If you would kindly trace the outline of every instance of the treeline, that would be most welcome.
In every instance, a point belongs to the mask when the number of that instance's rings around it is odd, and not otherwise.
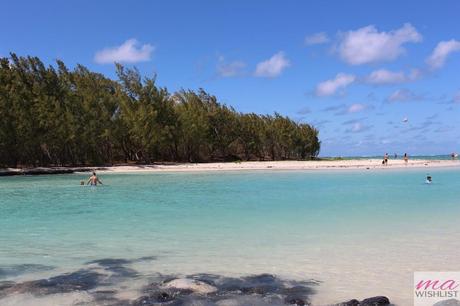
[[[69,70],[62,61],[57,61],[56,66],[46,66],[36,57],[21,57],[11,54],[9,58],[0,58],[0,166],[92,165],[100,165],[121,162],[132,162],[147,163],[164,161],[197,162],[245,160],[309,159],[318,155],[320,147],[317,129],[307,124],[299,124],[287,117],[277,114],[271,115],[243,114],[224,104],[203,90],[196,91],[184,90],[173,94],[155,84],[155,78],[142,78],[137,69],[127,69],[120,65],[116,66],[119,81],[115,81],[79,65],[73,70]]]

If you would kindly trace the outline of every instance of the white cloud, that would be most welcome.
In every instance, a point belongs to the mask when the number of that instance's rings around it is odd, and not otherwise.
[[[364,125],[364,124],[360,122],[355,122],[357,123],[353,123],[351,127],[344,132],[351,133],[360,133],[368,130],[372,128],[372,126]]]
[[[357,78],[353,75],[341,73],[337,74],[335,78],[330,80],[327,80],[318,84],[314,93],[318,96],[329,96],[335,94],[339,89],[344,88],[348,86],[353,83],[356,79]]]
[[[399,89],[392,93],[387,99],[387,101],[392,102],[403,102],[414,101],[423,99],[423,97],[419,95],[418,95],[411,91],[407,89]]]
[[[96,52],[94,59],[97,63],[101,64],[117,62],[134,63],[146,61],[149,61],[151,57],[151,53],[154,51],[154,47],[149,44],[145,44],[139,47],[139,42],[135,39],[129,39],[119,46],[115,47],[106,48],[100,51]]]
[[[393,84],[406,82],[408,79],[405,74],[405,73],[401,71],[397,72],[390,71],[385,69],[374,70],[369,76],[367,76],[365,80],[367,83],[374,84]]]
[[[219,60],[219,61],[217,65],[217,72],[219,76],[224,77],[233,77],[241,75],[244,73],[244,69],[247,65],[242,61],[238,61],[226,62],[224,57],[220,55]]]
[[[320,32],[307,36],[305,39],[305,44],[307,45],[311,45],[324,44],[329,42],[330,41],[326,33],[324,32]]]
[[[274,55],[269,59],[265,61],[258,63],[254,75],[258,77],[271,77],[271,78],[279,76],[283,70],[290,66],[290,62],[285,56],[284,52],[280,51]]]
[[[367,109],[368,109],[368,105],[359,103],[355,103],[355,104],[350,105],[347,110],[347,113],[355,113],[363,111]]]
[[[407,23],[397,30],[386,32],[380,32],[372,25],[367,26],[354,31],[348,31],[342,35],[338,48],[339,55],[344,61],[352,65],[358,65],[362,64],[394,60],[405,52],[403,45],[410,42],[420,42],[423,38],[412,25]]]
[[[450,40],[448,41],[443,41],[439,42],[435,48],[432,53],[427,59],[426,61],[429,66],[433,69],[437,69],[443,67],[447,58],[449,55],[451,53],[460,51],[460,41],[454,40]]]

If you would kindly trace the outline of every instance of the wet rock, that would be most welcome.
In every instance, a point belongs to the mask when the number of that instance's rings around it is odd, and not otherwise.
[[[296,298],[294,299],[288,299],[287,302],[288,304],[293,305],[299,306],[303,306],[310,305],[305,302],[305,301],[301,299]]]
[[[19,264],[21,265],[1,266],[0,267],[0,279],[4,278],[17,276],[28,273],[32,273],[44,271],[48,271],[54,269],[54,267],[50,266],[43,265],[37,264]]]
[[[124,259],[102,258],[104,259],[100,259],[87,262],[86,264],[97,264],[103,267],[108,267],[119,266],[127,264],[131,263],[130,262],[129,260]]]
[[[217,288],[213,286],[202,281],[191,279],[184,278],[182,279],[176,279],[168,282],[162,285],[162,287],[167,289],[172,288],[186,290],[190,290],[196,293],[203,294],[207,294],[212,293],[217,291]]]
[[[360,304],[359,300],[353,299],[352,300],[338,304],[337,306],[359,306]]]
[[[145,306],[154,305],[158,303],[157,300],[152,298],[153,297],[147,296],[142,296],[134,301],[131,305],[134,306]]]
[[[362,300],[359,305],[362,306],[381,306],[390,305],[390,302],[388,298],[384,296],[375,296],[377,297],[373,297]]]
[[[434,304],[433,306],[460,306],[460,300],[454,299],[449,299],[447,300],[441,301]]]
[[[43,295],[61,293],[67,293],[75,291],[86,291],[95,288],[101,280],[101,274],[86,270],[80,270],[75,272],[61,275],[47,279],[44,279],[19,283],[0,291],[0,295],[2,292],[7,295],[14,293],[29,293],[37,295]]]
[[[107,271],[113,273],[110,277],[106,279],[106,285],[112,283],[120,282],[124,278],[128,278],[137,277],[139,273],[133,269],[123,266],[132,262],[130,260],[122,259],[118,259],[104,258],[106,259],[100,259],[85,263],[89,265],[96,264],[100,266]]]
[[[159,293],[158,293],[156,297],[157,299],[157,301],[162,302],[168,302],[174,300],[174,297],[169,294],[166,292],[161,292]]]

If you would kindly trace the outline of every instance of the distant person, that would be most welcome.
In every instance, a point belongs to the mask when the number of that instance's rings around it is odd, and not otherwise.
[[[397,159],[398,157],[397,153],[394,153],[394,158]]]
[[[427,174],[426,178],[426,182],[427,184],[431,184],[432,183],[432,179],[431,175]]]
[[[385,153],[384,158],[384,165],[387,165],[388,163],[389,156],[388,153]]]
[[[406,152],[404,155],[404,158],[403,158],[406,165],[408,164],[408,156]]]
[[[90,184],[92,186],[97,186],[97,184],[99,184],[103,185],[104,184],[100,181],[95,172],[94,171],[88,180],[87,185]]]
[[[454,160],[455,160],[455,159],[457,155],[456,153],[451,153],[451,159]]]

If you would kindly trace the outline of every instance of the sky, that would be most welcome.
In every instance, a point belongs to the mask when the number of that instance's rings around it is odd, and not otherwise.
[[[53,64],[58,58],[72,68],[78,63],[116,80],[114,62],[137,67],[144,76],[157,76],[157,84],[172,92],[182,89],[204,89],[238,111],[265,114],[281,113],[299,122],[311,123],[318,129],[322,146],[320,156],[349,156],[382,155],[386,152],[411,155],[446,154],[460,151],[460,0],[423,1],[293,1],[251,0],[215,1],[174,0],[162,1],[0,1],[2,16],[0,20],[0,56],[9,56],[9,52],[40,57],[46,64]]]

